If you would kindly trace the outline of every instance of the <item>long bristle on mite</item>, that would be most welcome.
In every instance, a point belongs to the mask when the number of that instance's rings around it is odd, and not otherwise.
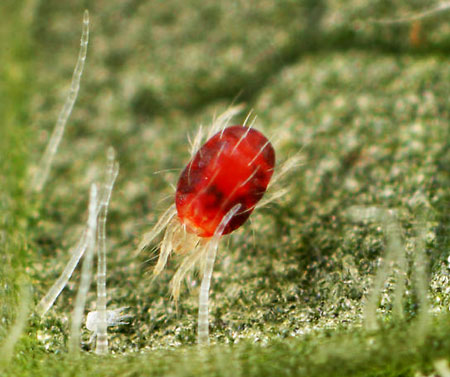
[[[141,241],[138,246],[137,253],[139,253],[149,246],[152,241],[165,229],[166,229],[169,223],[176,215],[176,211],[175,204],[172,204],[163,214],[160,218],[157,223],[151,231],[145,233]]]

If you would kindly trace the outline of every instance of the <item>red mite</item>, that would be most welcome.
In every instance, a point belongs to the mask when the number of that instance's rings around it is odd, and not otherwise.
[[[188,231],[192,232],[201,237],[211,237],[219,224],[228,211],[237,204],[242,204],[239,211],[230,221],[222,234],[228,234],[242,225],[249,217],[259,200],[263,197],[271,178],[275,163],[275,152],[269,140],[260,132],[254,129],[236,125],[224,129],[213,136],[200,148],[182,172],[177,185],[176,196],[176,207],[179,219],[186,227]]]

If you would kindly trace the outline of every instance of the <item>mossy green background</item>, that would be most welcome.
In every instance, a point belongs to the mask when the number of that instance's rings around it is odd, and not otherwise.
[[[12,361],[0,372],[7,376],[75,376],[218,375],[405,376],[432,372],[433,361],[450,355],[449,276],[449,176],[450,40],[449,11],[429,18],[418,24],[380,25],[371,20],[395,18],[433,7],[434,1],[282,1],[51,1],[34,0],[21,2],[6,0],[1,3],[0,154],[1,342],[11,327],[18,309],[17,285],[27,281],[33,286],[35,304],[58,277],[85,223],[89,184],[104,175],[106,148],[115,147],[122,168],[113,195],[108,221],[108,289],[110,309],[129,305],[133,323],[110,330],[111,358],[96,358],[87,344],[79,362],[66,358],[68,326],[79,275],[78,271],[44,320],[32,315]],[[282,183],[290,192],[279,201],[252,214],[252,221],[228,238],[220,250],[213,277],[211,317],[211,348],[199,351],[195,346],[199,275],[188,280],[176,311],[167,286],[179,260],[172,257],[166,272],[152,283],[150,274],[157,254],[148,251],[137,256],[134,248],[172,201],[178,174],[189,158],[188,134],[193,136],[201,123],[206,126],[232,103],[245,103],[245,111],[235,120],[238,124],[252,108],[258,117],[255,126],[274,139],[279,162],[301,151],[303,163]],[[397,210],[409,261],[417,236],[413,227],[419,220],[425,228],[426,251],[430,261],[429,271],[432,326],[417,342],[415,317],[419,308],[409,270],[403,320],[391,317],[393,279],[386,282],[379,309],[380,330],[368,333],[363,326],[363,305],[384,252],[386,241],[380,223],[351,221],[346,214],[353,206],[375,206]],[[68,90],[78,50],[83,9],[88,8],[91,16],[90,43],[80,93],[48,182],[42,194],[31,194],[28,174],[37,165]],[[88,298],[89,309],[95,309],[94,288]]]

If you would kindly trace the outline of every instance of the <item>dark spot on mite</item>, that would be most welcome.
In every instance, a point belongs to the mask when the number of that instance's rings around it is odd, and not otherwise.
[[[212,199],[207,201],[207,205],[204,206],[205,209],[213,209],[215,210],[220,207],[224,200],[224,194],[218,189],[216,185],[212,184],[206,191],[205,195]]]

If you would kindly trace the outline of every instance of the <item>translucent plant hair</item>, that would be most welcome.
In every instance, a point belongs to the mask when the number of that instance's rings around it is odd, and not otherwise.
[[[119,170],[119,165],[115,158],[115,151],[111,146],[107,152],[107,166],[104,179],[99,185],[92,184],[89,205],[89,216],[87,224],[77,244],[71,251],[71,257],[60,276],[35,308],[39,316],[44,316],[54,303],[68,282],[81,259],[84,256],[80,285],[73,314],[71,333],[70,349],[71,353],[77,353],[80,340],[80,329],[84,311],[86,294],[89,290],[92,272],[93,259],[96,251],[98,258],[97,269],[97,310],[89,314],[87,326],[89,330],[94,332],[92,339],[97,339],[96,354],[106,354],[108,350],[107,327],[114,325],[126,323],[121,320],[129,319],[130,315],[122,315],[121,312],[124,308],[112,310],[106,310],[107,299],[106,284],[106,219],[112,192]]]
[[[65,102],[59,114],[57,121],[42,158],[32,179],[31,184],[32,191],[38,192],[42,191],[49,175],[52,164],[65,130],[66,125],[76,101],[79,91],[81,78],[83,71],[86,58],[89,38],[89,12],[85,10],[83,18],[83,23],[79,54],[73,74],[70,89]]]
[[[374,278],[371,290],[366,298],[364,308],[364,317],[365,327],[371,331],[378,329],[377,310],[386,280],[394,273],[395,278],[392,316],[399,320],[403,319],[404,305],[404,296],[406,289],[406,280],[408,269],[408,263],[405,245],[402,239],[402,229],[398,217],[398,210],[375,207],[352,206],[346,212],[348,217],[354,221],[367,221],[381,224],[386,237],[386,247],[384,256]],[[411,273],[417,296],[418,307],[416,320],[417,326],[416,337],[419,342],[423,342],[428,330],[430,323],[429,304],[427,295],[428,287],[428,278],[427,274],[428,264],[428,259],[425,252],[425,244],[426,228],[424,220],[425,213],[420,213],[414,227],[416,235],[412,254]]]

